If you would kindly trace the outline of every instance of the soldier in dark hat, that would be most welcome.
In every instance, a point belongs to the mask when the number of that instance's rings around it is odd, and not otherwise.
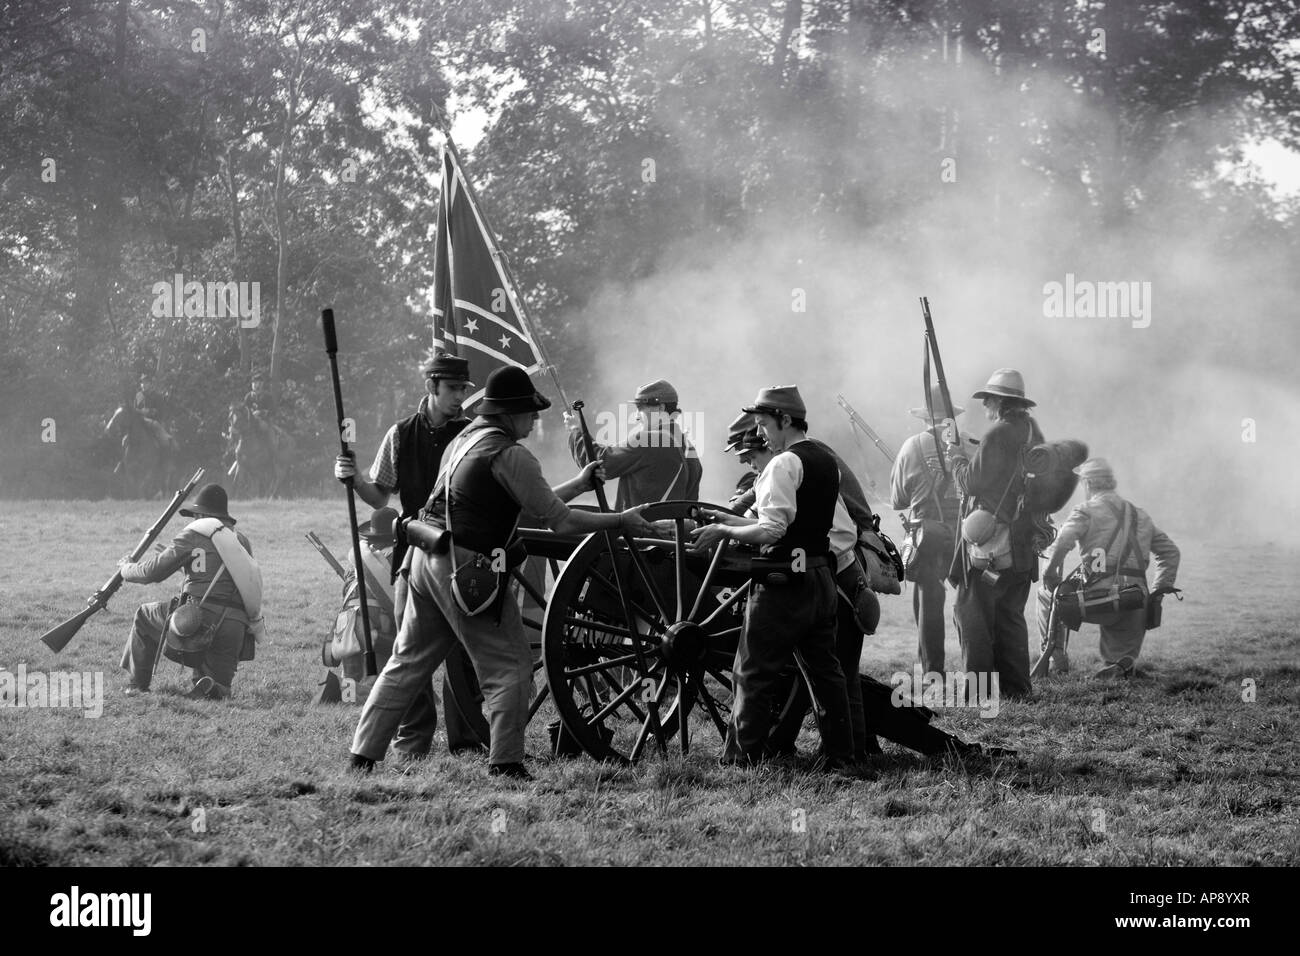
[[[911,414],[927,423],[924,430],[909,437],[900,448],[891,473],[891,507],[907,513],[904,522],[906,533],[912,538],[916,556],[907,576],[914,582],[913,599],[914,618],[918,631],[918,658],[923,672],[942,673],[944,668],[944,626],[945,582],[955,549],[960,507],[960,495],[951,474],[941,463],[944,408],[942,390],[934,386],[927,406],[911,409]],[[964,411],[963,406],[955,405],[952,412],[959,417]]]
[[[474,383],[469,380],[469,360],[450,355],[432,354],[420,365],[426,391],[415,413],[392,426],[383,437],[368,475],[357,473],[353,454],[337,456],[334,474],[341,482],[351,478],[358,495],[375,509],[385,507],[394,492],[400,497],[402,519],[416,516],[432,490],[445,449],[471,423],[461,408]],[[444,678],[443,689],[449,751],[476,750],[485,747],[486,724],[481,715],[482,696],[477,691],[477,680],[468,658],[456,647],[447,655],[446,668],[457,671],[463,686],[470,688],[472,700],[463,703],[470,711],[463,715],[454,704],[449,680]],[[430,751],[437,724],[436,699],[431,685],[412,702],[412,709],[398,732],[394,747],[407,761],[422,758]],[[400,573],[408,548],[407,542],[399,535],[393,550],[390,579],[394,584],[394,605],[399,629],[406,604],[408,582]]]
[[[699,527],[693,535],[701,547],[714,547],[724,538],[761,548],[764,557],[791,564],[783,582],[775,575],[755,580],[746,608],[745,620],[733,668],[734,686],[733,711],[722,758],[723,764],[759,761],[768,753],[768,735],[773,713],[773,695],[785,670],[799,655],[822,711],[819,721],[827,767],[834,770],[852,763],[854,746],[845,676],[836,655],[837,594],[830,538],[840,486],[839,469],[833,456],[807,440],[806,408],[796,386],[765,388],[744,412],[754,415],[759,432],[776,454],[756,480],[755,521],[716,510],[708,513],[717,522]]]
[[[637,410],[639,422],[624,444],[612,445],[593,444],[596,455],[609,479],[619,479],[615,507],[621,510],[635,505],[668,500],[697,500],[702,473],[698,453],[678,422],[679,410],[677,390],[664,379],[640,386],[632,400]],[[570,429],[570,450],[576,463],[583,466],[588,462],[586,448],[576,416],[566,414],[566,423]]]
[[[351,747],[353,767],[369,771],[382,758],[408,707],[453,645],[463,647],[473,661],[486,697],[491,726],[490,773],[528,779],[523,760],[534,660],[507,572],[525,556],[513,533],[521,513],[537,516],[552,530],[569,534],[620,528],[642,536],[654,533],[636,507],[619,513],[592,513],[569,509],[565,502],[590,489],[598,464],[587,465],[575,478],[553,489],[546,482],[536,459],[519,441],[529,434],[549,401],[538,393],[524,370],[505,366],[489,375],[485,396],[476,409],[479,414],[447,452],[447,461],[419,518],[404,520],[406,537],[421,546],[411,553],[409,599],[393,654],[366,702]]]
[[[261,576],[246,536],[233,530],[236,521],[228,512],[227,492],[219,485],[210,484],[201,488],[192,505],[179,511],[182,516],[195,518],[166,548],[137,563],[123,557],[119,566],[124,582],[157,584],[183,568],[185,578],[181,596],[172,600],[146,603],[138,607],[120,665],[131,675],[126,692],[127,697],[148,692],[161,643],[166,656],[194,669],[190,698],[229,698],[238,661],[252,659],[254,638],[261,621]]]
[[[968,446],[946,445],[951,471],[968,504],[961,530],[963,544],[956,551],[949,574],[958,583],[954,614],[963,655],[962,672],[997,674],[1000,695],[1009,699],[1027,698],[1032,692],[1025,608],[1031,585],[1039,578],[1032,513],[1022,507],[1026,479],[1021,465],[1022,453],[1045,439],[1028,410],[1037,404],[1026,397],[1023,378],[1017,370],[996,369],[987,385],[972,396],[982,399],[987,418],[994,423],[971,457]]]

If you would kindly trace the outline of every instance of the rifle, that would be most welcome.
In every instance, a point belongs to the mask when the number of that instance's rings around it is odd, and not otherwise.
[[[1050,607],[1046,638],[1040,642],[1041,654],[1031,669],[1031,679],[1040,679],[1046,676],[1052,654],[1058,643],[1068,641],[1068,631],[1060,626],[1058,609],[1057,592],[1066,580],[1079,575],[1082,565],[1080,565],[1053,590]]]
[[[947,416],[945,424],[952,428],[952,443],[960,446],[960,436],[956,425],[954,409],[947,383],[927,297],[920,297],[924,322],[926,327],[927,359],[931,354],[934,360],[937,379],[944,405],[944,410]],[[935,434],[936,447],[941,463],[945,460],[941,450],[938,446],[938,435]],[[925,384],[928,402],[929,385],[927,360],[927,380]]]
[[[891,463],[895,460],[895,455],[883,441],[868,425],[865,421],[847,401],[841,393],[837,398],[838,404],[846,411],[852,424],[861,430],[869,438]]]
[[[39,639],[55,653],[61,652],[90,617],[107,606],[109,600],[124,583],[120,569],[89,598],[86,608],[48,631]],[[204,468],[199,468],[187,484],[176,492],[162,515],[151,525],[130,555],[130,562],[136,562],[148,550],[163,529],[204,476]]]
[[[307,539],[316,549],[340,578],[346,579],[348,573],[328,548],[319,538],[314,532],[309,531],[304,535]]]
[[[337,358],[338,348],[332,309],[322,309],[321,317],[327,355],[330,363],[341,450],[344,455],[349,453],[348,442],[344,439],[345,429],[345,417],[342,399]],[[378,671],[371,633],[364,575],[357,575],[357,582],[363,628],[364,644],[365,676],[376,676]],[[359,533],[357,526],[354,483],[351,477],[345,481],[349,520],[355,568],[363,568]]]

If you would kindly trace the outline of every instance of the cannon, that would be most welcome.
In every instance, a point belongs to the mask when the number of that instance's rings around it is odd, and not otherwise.
[[[535,681],[529,721],[558,718],[569,738],[593,758],[627,764],[637,761],[650,748],[665,754],[671,744],[686,754],[697,731],[724,738],[731,705],[731,669],[740,637],[745,597],[749,589],[749,556],[725,542],[711,554],[691,549],[689,537],[699,508],[727,509],[703,502],[667,501],[645,506],[644,516],[662,530],[664,537],[629,539],[602,531],[584,536],[560,535],[545,529],[520,528],[518,533],[530,557],[545,559],[555,579],[548,596],[518,567],[511,572],[522,588],[544,612],[541,620],[524,612],[524,624],[532,631],[536,671],[544,671],[544,681]],[[453,684],[450,689],[460,703],[466,690]]]

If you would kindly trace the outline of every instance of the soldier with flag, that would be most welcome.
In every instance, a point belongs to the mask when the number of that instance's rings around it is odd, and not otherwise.
[[[679,423],[679,398],[676,389],[665,379],[640,386],[632,400],[637,410],[638,423],[625,442],[615,445],[592,444],[596,455],[609,479],[620,479],[615,506],[619,510],[636,505],[668,500],[697,500],[702,473],[698,453]],[[586,445],[576,416],[565,414],[571,453],[578,466],[588,465]]]

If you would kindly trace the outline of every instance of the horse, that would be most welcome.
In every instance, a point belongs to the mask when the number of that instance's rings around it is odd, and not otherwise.
[[[132,406],[125,404],[116,408],[104,429],[103,436],[113,440],[116,447],[114,474],[119,480],[122,493],[154,497],[164,493],[175,485],[175,471],[179,450],[175,439],[158,423],[147,418]]]
[[[289,472],[296,452],[296,442],[286,430],[253,413],[246,404],[233,404],[227,418],[225,461],[231,462],[227,470],[231,493],[240,492],[245,497],[272,497],[288,489]]]

